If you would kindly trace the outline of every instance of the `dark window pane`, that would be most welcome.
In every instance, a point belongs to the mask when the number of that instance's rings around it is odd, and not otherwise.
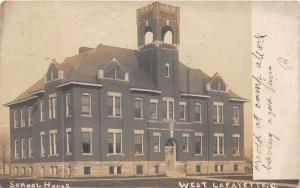
[[[150,104],[150,113],[152,118],[155,118],[157,115],[157,109],[156,111],[157,107],[157,103],[153,102],[151,103]]]
[[[117,166],[117,174],[121,174],[122,173],[122,169],[121,166]]]
[[[112,96],[108,96],[107,103],[108,111],[108,115],[113,116],[113,97]]]
[[[137,118],[142,118],[142,100],[138,99],[137,98],[134,102],[134,117]]]
[[[85,153],[91,153],[91,142],[90,144],[91,140],[91,133],[82,133],[82,152]]]
[[[121,153],[121,133],[116,133],[116,153]]]
[[[91,167],[84,167],[84,175],[90,175],[91,173]]]
[[[114,166],[110,166],[109,169],[109,174],[114,174]]]
[[[115,116],[121,116],[121,98],[119,97],[115,97]]]
[[[138,165],[137,167],[136,165],[136,174],[143,174],[143,166],[142,165]]]

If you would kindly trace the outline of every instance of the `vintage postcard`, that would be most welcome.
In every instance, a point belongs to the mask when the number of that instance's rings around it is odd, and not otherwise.
[[[299,188],[300,170],[300,154],[299,49],[300,40],[299,3],[291,1],[274,2],[252,1],[5,1],[1,3],[0,36],[0,188],[17,188],[136,187],[140,188],[161,187],[168,188]]]

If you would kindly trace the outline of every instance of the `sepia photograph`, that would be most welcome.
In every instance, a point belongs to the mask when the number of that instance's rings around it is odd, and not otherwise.
[[[299,180],[295,178],[255,179],[252,172],[272,169],[272,147],[284,139],[275,133],[269,133],[267,157],[258,158],[257,152],[262,151],[264,139],[252,128],[264,119],[256,110],[258,99],[263,91],[258,91],[258,84],[266,85],[253,74],[253,58],[263,59],[264,55],[256,50],[253,54],[253,40],[264,43],[271,35],[265,32],[253,32],[253,7],[250,1],[87,1],[6,1],[1,3],[0,71],[0,188],[11,187],[27,188],[38,187],[50,188],[103,187],[132,187],[147,188],[151,187],[208,188],[256,188],[295,187],[299,186]],[[295,2],[282,5],[288,10],[294,9]],[[268,113],[276,116],[270,107],[271,96],[268,100]],[[286,62],[282,66],[290,66],[282,57],[279,62]],[[269,67],[268,89],[271,71]]]

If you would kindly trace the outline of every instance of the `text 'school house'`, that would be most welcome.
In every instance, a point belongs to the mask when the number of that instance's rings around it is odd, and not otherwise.
[[[10,107],[11,154],[12,158],[11,174],[17,176],[39,176],[44,177],[55,176],[60,177],[162,175],[170,172],[175,173],[197,174],[218,173],[243,173],[245,164],[244,155],[244,116],[243,103],[247,101],[230,90],[218,73],[211,77],[197,69],[189,68],[179,61],[178,57],[180,8],[155,2],[137,10],[137,18],[138,50],[127,49],[100,44],[95,48],[80,47],[77,55],[65,59],[63,63],[58,63],[53,59],[45,76],[10,103],[5,105]]]

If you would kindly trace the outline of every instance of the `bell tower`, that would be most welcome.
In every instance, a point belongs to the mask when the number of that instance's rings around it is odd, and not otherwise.
[[[139,56],[139,61],[140,65],[152,79],[152,83],[169,96],[175,95],[171,88],[177,88],[178,78],[178,58],[179,36],[180,8],[158,2],[154,2],[137,10],[136,14],[137,16],[137,28]]]
[[[143,48],[147,43],[147,37],[151,37],[148,40],[149,43],[155,42],[159,42],[168,43],[176,46],[179,45],[179,29],[180,15],[180,11],[179,7],[169,5],[158,2],[153,3],[148,5],[137,10],[136,14],[137,18],[137,22],[138,46],[139,49]],[[165,41],[168,34],[170,37],[170,41]]]

